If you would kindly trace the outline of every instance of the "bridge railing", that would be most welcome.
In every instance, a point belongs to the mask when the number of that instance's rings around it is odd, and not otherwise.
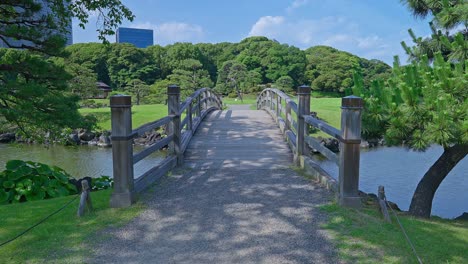
[[[266,89],[261,92],[257,98],[257,109],[264,109],[272,116],[279,126],[293,152],[295,162],[302,167],[306,167],[323,183],[337,192],[339,204],[352,207],[361,207],[359,195],[359,173],[361,130],[361,113],[363,101],[360,97],[350,96],[342,98],[341,113],[341,129],[338,129],[317,118],[310,115],[310,87],[306,86],[299,86],[297,92],[297,105],[288,95],[277,89]],[[336,164],[339,168],[339,172],[338,183],[308,157],[310,148],[317,150],[324,156]],[[340,151],[339,156],[334,153],[309,134],[309,126],[312,126],[326,133],[340,142]]]
[[[123,95],[110,96],[112,135],[112,147],[113,167],[114,189],[111,198],[111,207],[124,207],[129,206],[136,201],[136,195],[174,167],[183,163],[183,155],[194,133],[205,116],[213,110],[222,108],[222,103],[220,98],[208,88],[203,88],[196,91],[183,102],[180,102],[180,87],[174,85],[167,87],[168,102],[168,115],[162,118],[146,124],[132,130],[131,96]],[[134,174],[134,165],[156,151],[160,150],[169,145],[168,155],[164,160],[135,179]],[[160,127],[165,127],[167,135],[136,154],[133,150],[133,139]]]

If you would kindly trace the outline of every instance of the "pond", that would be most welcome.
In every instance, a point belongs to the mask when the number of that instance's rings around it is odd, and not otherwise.
[[[57,166],[63,169],[76,178],[82,178],[87,176],[92,177],[100,177],[101,175],[112,176],[112,148],[102,148],[94,146],[82,146],[70,147],[53,145],[48,147],[41,145],[11,144],[0,144],[0,171],[4,171],[6,162],[13,159],[29,160]],[[134,173],[136,177],[140,175],[160,162],[166,155],[164,151],[154,153],[136,164]]]
[[[407,210],[413,193],[420,179],[426,171],[442,153],[442,147],[431,147],[425,152],[415,152],[399,147],[383,147],[361,151],[360,189],[365,192],[376,193],[379,185],[385,186],[387,196],[389,200],[397,203],[401,209]],[[41,145],[7,144],[0,144],[0,170],[3,170],[6,162],[12,159],[30,160],[58,166],[64,169],[74,177],[81,178],[86,176],[97,177],[104,175],[112,176],[112,150],[108,148],[100,148],[93,146],[66,147],[62,146],[51,146],[47,148]],[[464,158],[452,171],[442,183],[435,196],[432,213],[445,218],[451,218],[459,216],[464,212],[468,212],[468,159]],[[135,173],[136,177],[160,162],[166,155],[164,151],[155,153],[135,165]],[[318,162],[334,177],[338,176],[338,168],[331,162],[322,160]]]
[[[443,152],[442,148],[438,146],[432,146],[425,152],[420,152],[412,151],[402,147],[380,147],[361,151],[360,174],[360,190],[376,194],[379,185],[383,185],[385,188],[387,199],[398,204],[402,210],[408,210],[414,190],[424,174]],[[459,216],[464,212],[468,212],[468,160],[465,156],[450,173],[441,184],[436,193],[433,202],[432,214],[446,218],[453,218]],[[317,158],[316,160],[329,174],[335,178],[338,176],[338,167],[330,161]]]

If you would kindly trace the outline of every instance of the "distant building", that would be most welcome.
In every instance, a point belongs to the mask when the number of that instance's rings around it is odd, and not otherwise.
[[[96,82],[97,89],[100,91],[92,98],[100,99],[104,99],[107,98],[110,92],[112,92],[112,88],[106,84],[102,82]]]
[[[116,42],[119,43],[129,43],[134,45],[139,48],[145,48],[153,45],[153,30],[149,29],[145,29],[127,28],[121,27],[117,29],[116,38]]]
[[[42,8],[39,13],[34,14],[36,19],[46,15],[52,12],[51,8],[53,4],[53,2],[49,2],[48,0],[35,0],[36,3],[40,3],[42,4]],[[18,39],[15,39],[7,37],[7,42],[11,45],[17,47],[21,46],[23,44],[31,46],[32,44],[30,41]],[[66,38],[66,45],[72,45],[73,43],[72,26],[72,21],[70,17],[70,20],[68,24]],[[0,39],[0,47],[7,48],[9,46]]]

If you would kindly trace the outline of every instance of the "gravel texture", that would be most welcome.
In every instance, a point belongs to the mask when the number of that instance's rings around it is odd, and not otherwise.
[[[141,198],[147,207],[141,215],[122,228],[110,229],[105,233],[96,234],[97,244],[89,263],[273,263],[338,263],[335,250],[326,233],[320,226],[327,219],[325,214],[316,207],[330,201],[332,194],[307,180],[288,167],[292,165],[292,157],[279,133],[272,129],[273,121],[264,111],[225,111],[212,114],[202,125],[192,141],[185,165],[176,169],[170,176],[164,177]],[[243,139],[245,155],[240,155],[243,144],[238,143],[232,155],[223,150],[235,139]],[[256,134],[250,134],[253,122],[256,130],[269,131],[267,137],[271,140],[264,140]],[[206,143],[211,152],[206,153],[206,148],[201,147],[204,138],[209,136],[214,130],[218,136]],[[269,157],[262,157],[256,166],[255,153],[252,149],[263,152],[268,151],[273,154]],[[258,139],[258,145],[251,145],[254,137]],[[238,133],[231,130],[229,125],[237,128]],[[197,148],[201,151],[197,156]],[[283,150],[274,152],[278,148]]]

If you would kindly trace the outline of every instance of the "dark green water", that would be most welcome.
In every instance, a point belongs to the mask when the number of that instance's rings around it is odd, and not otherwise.
[[[14,159],[29,160],[57,166],[62,168],[76,178],[88,177],[98,177],[102,175],[112,176],[112,148],[101,148],[94,146],[81,146],[75,147],[55,146],[51,146],[47,148],[41,145],[9,144],[0,144],[0,170],[3,170],[7,161]],[[165,156],[165,152],[159,152],[153,154],[139,162],[135,166],[135,175],[136,177],[159,163]]]

